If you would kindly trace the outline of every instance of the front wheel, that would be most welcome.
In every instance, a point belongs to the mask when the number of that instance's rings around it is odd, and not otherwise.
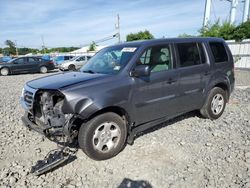
[[[5,76],[9,75],[9,69],[7,68],[3,68],[0,70],[0,74],[3,76]]]
[[[212,120],[217,119],[221,116],[225,108],[226,104],[226,91],[221,88],[217,87],[214,87],[210,92],[206,101],[204,105],[200,111],[202,115],[206,118],[208,118]]]
[[[68,70],[73,71],[77,70],[76,69],[75,65],[71,64],[70,66],[69,64]]]
[[[127,134],[127,130],[125,121],[118,115],[112,112],[108,112],[97,116],[92,119],[88,122],[82,125],[79,132],[78,139],[79,145],[83,152],[91,158],[95,160],[105,160],[113,157],[121,151],[125,145]]]

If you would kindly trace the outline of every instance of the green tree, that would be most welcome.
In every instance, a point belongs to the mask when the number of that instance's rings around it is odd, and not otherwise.
[[[237,42],[238,41],[246,39],[249,39],[250,37],[250,20],[249,20],[245,22],[240,24],[240,25],[235,28],[234,34],[234,38]]]
[[[205,37],[218,37],[226,39],[224,40],[229,40],[234,39],[234,34],[236,27],[236,26],[226,21],[221,24],[220,23],[218,19],[214,24],[208,24],[207,26],[203,27],[199,30],[200,36]]]
[[[88,51],[96,51],[96,46],[95,42],[92,42],[92,44],[90,44]]]
[[[6,40],[5,42],[6,43],[4,44],[8,46],[7,52],[8,50],[9,54],[13,54],[12,55],[16,54],[16,47],[15,43],[10,40]]]
[[[191,35],[184,33],[177,36],[180,38],[184,38],[191,37],[196,37],[193,35]]]
[[[131,33],[126,36],[126,40],[129,41],[141,40],[145,40],[154,39],[154,36],[147,30],[143,31],[140,31],[136,33]]]

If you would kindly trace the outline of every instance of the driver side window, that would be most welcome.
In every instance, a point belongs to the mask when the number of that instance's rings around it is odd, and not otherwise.
[[[137,65],[143,64],[144,65],[148,65],[150,68],[151,72],[157,72],[166,71],[170,69],[172,69],[172,59],[171,55],[170,46],[168,45],[162,45],[160,46],[155,46],[147,49],[142,55],[137,63]]]
[[[14,61],[16,64],[24,64],[24,58],[19,58]]]

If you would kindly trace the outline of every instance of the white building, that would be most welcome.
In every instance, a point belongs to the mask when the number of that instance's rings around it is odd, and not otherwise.
[[[83,47],[77,50],[75,50],[71,52],[69,52],[69,54],[76,55],[93,55],[102,49],[106,47],[107,46],[96,46],[96,50],[94,51],[89,51],[89,46],[84,46],[86,47]]]

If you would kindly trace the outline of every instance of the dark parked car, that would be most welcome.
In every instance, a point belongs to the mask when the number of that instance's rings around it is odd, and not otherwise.
[[[100,51],[85,64],[79,72],[62,73],[55,75],[37,79],[29,82],[24,86],[21,102],[26,111],[22,119],[24,125],[45,135],[51,139],[60,135],[67,138],[68,142],[78,141],[80,148],[91,158],[97,160],[109,159],[119,153],[124,147],[126,142],[131,144],[136,134],[158,124],[187,112],[197,110],[206,118],[214,120],[221,116],[232,92],[234,87],[234,64],[232,55],[224,40],[217,38],[176,38],[124,43],[108,47]]]
[[[19,57],[7,62],[8,63],[1,63],[0,66],[0,75],[7,76],[5,75],[20,73],[30,73],[37,72],[46,73],[50,70],[53,70],[55,67],[53,61],[49,60],[46,60],[39,57]]]

